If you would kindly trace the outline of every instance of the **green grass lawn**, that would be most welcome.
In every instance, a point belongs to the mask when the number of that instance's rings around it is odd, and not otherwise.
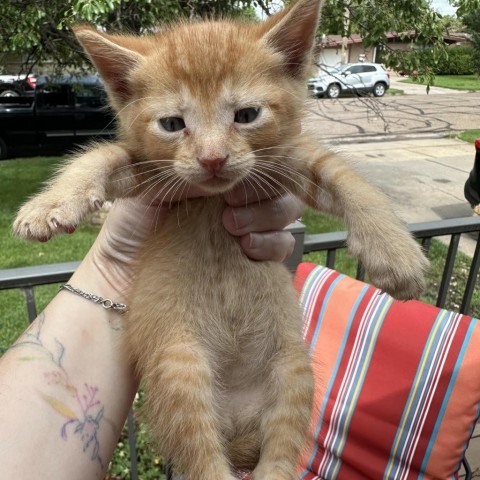
[[[404,90],[393,88],[389,88],[386,93],[389,95],[404,95]]]
[[[49,178],[61,162],[61,157],[37,157],[26,159],[5,160],[0,162],[0,235],[2,248],[0,250],[0,269],[65,262],[81,259],[85,255],[97,234],[98,228],[87,226],[80,227],[75,235],[58,237],[47,243],[41,243],[22,241],[12,235],[11,226],[17,210],[22,203],[39,189],[44,181]],[[0,317],[2,321],[2,327],[0,331],[0,353],[15,339],[26,324],[27,316],[22,292],[15,290],[9,291],[0,291]],[[36,289],[36,296],[39,312],[56,292],[57,286],[43,286]]]
[[[434,78],[433,86],[462,90],[473,91],[480,91],[480,77],[476,75],[439,75]],[[408,78],[401,81],[407,83],[412,83],[423,84],[414,78]]]
[[[0,162],[0,236],[2,240],[0,252],[0,269],[80,260],[88,250],[98,231],[98,227],[82,226],[72,236],[64,235],[44,244],[25,242],[14,238],[11,233],[11,227],[15,214],[22,202],[38,190],[43,182],[48,178],[61,162],[60,157],[39,157],[35,158],[10,160]],[[20,290],[0,291],[0,355],[28,325],[24,298]],[[137,424],[137,442],[140,476],[144,480],[152,480],[160,478],[161,459],[156,456],[150,448],[145,428],[142,424]],[[432,244],[430,255],[432,266],[428,281],[429,285],[423,299],[433,304],[440,280],[447,247],[438,241]],[[345,226],[341,220],[308,209],[301,220],[307,225],[307,234],[343,230]],[[460,254],[449,293],[448,306],[452,308],[458,308],[465,283],[469,258]],[[124,431],[110,469],[111,480],[129,479],[129,455],[127,437]],[[344,251],[339,251],[337,257],[336,269],[355,277],[357,262]],[[56,293],[58,286],[53,285],[36,288],[36,296],[39,312]],[[313,253],[305,256],[306,261],[325,264],[325,253]],[[477,289],[473,302],[475,316],[480,315],[480,288]]]

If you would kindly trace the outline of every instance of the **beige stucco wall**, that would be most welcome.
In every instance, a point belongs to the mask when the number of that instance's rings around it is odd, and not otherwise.
[[[362,54],[365,55],[364,61],[370,62],[374,61],[375,52],[375,48],[366,48],[361,44],[354,44],[350,45],[349,52],[349,56],[348,63],[355,63],[359,61]]]

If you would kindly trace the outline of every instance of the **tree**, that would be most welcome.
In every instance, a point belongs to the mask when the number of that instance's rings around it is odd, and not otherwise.
[[[452,33],[452,29],[462,26],[461,18],[471,12],[472,16],[478,15],[480,8],[480,0],[450,0],[457,9],[457,17],[443,16],[433,10],[428,0],[402,0],[396,3],[389,0],[326,0],[320,34],[340,34],[345,37],[349,37],[354,33],[361,34],[365,47],[378,47],[381,51],[381,61],[389,67],[414,72],[419,72],[419,76],[431,82],[438,63],[448,58],[448,51],[443,39],[445,34]],[[395,50],[389,47],[387,32],[395,32],[404,40],[411,42],[411,49],[406,51],[402,50]]]
[[[474,13],[470,13],[462,18],[465,24],[468,32],[471,36],[471,40],[473,45],[474,59],[474,63],[475,69],[478,75],[480,75],[480,16]]]
[[[255,16],[255,7],[268,15],[290,0],[77,0],[2,0],[2,20],[0,24],[0,53],[16,54],[24,59],[23,72],[28,72],[39,65],[47,63],[56,70],[81,69],[88,65],[70,30],[72,24],[89,23],[108,30],[127,31],[139,33],[153,31],[158,25],[179,17],[213,16],[226,14]],[[319,33],[338,33],[348,37],[353,33],[361,33],[366,46],[380,46],[382,50],[382,61],[390,67],[421,71],[424,76],[431,78],[436,63],[447,55],[443,42],[443,34],[453,25],[432,9],[428,0],[402,0],[395,2],[388,0],[325,0],[322,25]],[[412,43],[412,51],[399,52],[389,48],[386,33],[391,31],[400,32],[414,32],[414,36],[407,36]],[[480,0],[450,0],[457,9],[457,18],[463,18],[480,11]]]
[[[71,32],[71,25],[87,23],[109,30],[142,33],[152,31],[159,25],[179,17],[215,16],[229,14],[255,16],[251,0],[244,1],[234,0],[17,0],[2,0],[2,20],[0,24],[0,53],[17,55],[23,59],[22,73],[28,73],[39,65],[48,64],[56,71],[75,70],[86,68],[88,64],[79,46]]]

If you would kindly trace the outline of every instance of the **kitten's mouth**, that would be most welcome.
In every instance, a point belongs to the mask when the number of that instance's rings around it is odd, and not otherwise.
[[[198,185],[206,190],[224,191],[230,189],[234,184],[236,182],[229,178],[222,177],[215,174],[213,174],[207,178],[202,179],[198,184]]]

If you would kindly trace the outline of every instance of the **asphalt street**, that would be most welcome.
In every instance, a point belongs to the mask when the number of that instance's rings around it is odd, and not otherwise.
[[[475,150],[473,145],[453,138],[454,134],[467,129],[480,128],[480,93],[451,92],[445,89],[427,95],[424,86],[415,86],[417,90],[406,95],[377,99],[369,97],[363,99],[351,98],[313,100],[310,105],[311,112],[303,127],[311,130],[323,142],[341,151],[351,164],[391,198],[398,213],[408,223],[470,216],[472,211],[463,194],[464,184],[473,165]],[[475,240],[467,237],[461,244],[462,250],[471,255],[475,246]]]

